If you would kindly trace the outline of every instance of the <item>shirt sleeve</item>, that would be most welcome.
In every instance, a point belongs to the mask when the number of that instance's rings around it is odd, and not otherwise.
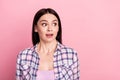
[[[73,57],[73,66],[72,64],[73,70],[73,80],[80,80],[80,72],[79,65],[79,61],[78,56],[76,51]]]
[[[16,69],[16,80],[22,80],[22,71],[20,67],[21,67],[20,60],[21,62],[20,55],[17,56]]]

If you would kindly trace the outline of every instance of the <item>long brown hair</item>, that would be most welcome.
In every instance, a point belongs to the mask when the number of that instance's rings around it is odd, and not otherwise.
[[[35,32],[34,28],[35,30],[35,24],[36,26],[38,21],[41,17],[42,16],[48,13],[53,14],[55,17],[56,15],[57,20],[58,18],[58,23],[59,29],[56,39],[56,40],[62,44],[62,31],[61,22],[59,16],[56,11],[50,8],[43,8],[39,10],[35,15],[33,20],[32,31],[32,41],[33,45],[36,45],[39,41],[40,43],[40,38],[37,32]]]

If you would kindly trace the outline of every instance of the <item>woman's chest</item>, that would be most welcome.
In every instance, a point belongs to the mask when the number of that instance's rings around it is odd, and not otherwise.
[[[45,56],[40,56],[39,64],[39,68],[37,69],[42,70],[52,70],[53,68],[53,56],[49,55]]]

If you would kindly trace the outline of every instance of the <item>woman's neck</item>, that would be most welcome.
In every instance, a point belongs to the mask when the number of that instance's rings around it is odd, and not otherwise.
[[[55,40],[56,41],[48,42],[48,43],[41,41],[40,42],[38,45],[38,52],[40,53],[49,54],[54,52],[57,46],[57,41]]]

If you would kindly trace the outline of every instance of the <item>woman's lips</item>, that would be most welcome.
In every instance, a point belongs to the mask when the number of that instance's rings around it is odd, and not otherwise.
[[[50,38],[54,35],[52,34],[46,34],[47,37]]]

